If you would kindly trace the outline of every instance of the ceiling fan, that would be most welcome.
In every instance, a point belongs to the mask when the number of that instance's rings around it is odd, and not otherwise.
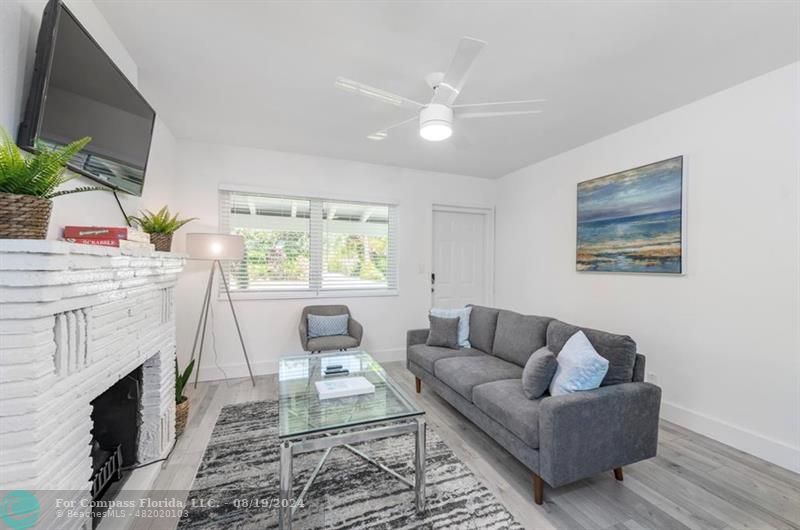
[[[336,79],[335,86],[341,89],[368,97],[399,107],[411,109],[419,112],[412,117],[379,130],[367,136],[371,140],[382,140],[386,138],[389,131],[418,119],[420,136],[428,141],[440,141],[449,138],[452,134],[454,117],[460,119],[470,119],[534,114],[539,114],[541,110],[484,111],[481,108],[508,105],[520,105],[544,102],[540,99],[463,104],[454,104],[461,91],[478,56],[487,43],[470,37],[463,37],[446,72],[435,72],[427,75],[424,80],[433,91],[433,95],[429,103],[425,104],[384,90],[342,77]]]

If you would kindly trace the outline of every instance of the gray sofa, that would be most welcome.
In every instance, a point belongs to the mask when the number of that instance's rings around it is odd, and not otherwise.
[[[450,349],[425,345],[428,329],[410,330],[407,334],[407,367],[416,376],[416,391],[420,393],[423,382],[512,454],[533,473],[534,501],[542,505],[544,482],[556,487],[605,471],[613,470],[617,480],[623,480],[622,467],[656,455],[661,388],[644,382],[645,357],[636,351],[636,344],[630,337],[575,326],[547,317],[522,315],[511,311],[473,306],[470,318],[470,348]],[[557,355],[568,338],[582,329],[599,354],[609,360],[609,369],[599,389],[553,397],[548,393],[536,400],[527,399],[522,390],[521,374],[530,355],[545,344]]]

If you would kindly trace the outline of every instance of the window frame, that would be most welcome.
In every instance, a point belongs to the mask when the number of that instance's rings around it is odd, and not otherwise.
[[[222,219],[223,198],[226,193],[255,194],[273,198],[309,201],[313,211],[315,203],[335,202],[384,207],[389,207],[388,235],[389,239],[389,262],[394,271],[394,285],[383,288],[360,288],[340,289],[322,288],[321,279],[318,288],[313,287],[313,269],[309,273],[309,287],[305,289],[258,289],[248,290],[230,289],[230,297],[235,300],[257,300],[316,299],[339,298],[379,297],[399,296],[400,287],[399,244],[399,207],[397,203],[373,197],[327,194],[323,196],[305,193],[293,193],[285,191],[274,191],[262,188],[236,185],[220,184],[217,190],[218,229],[221,233],[232,234],[231,224]],[[318,237],[313,237],[314,225],[310,219],[309,226],[310,253],[315,252],[313,241],[317,240],[320,248],[315,251],[321,252],[322,240],[324,236],[324,225],[320,224]],[[238,262],[223,265],[228,283],[231,278],[230,271],[232,265]],[[228,299],[220,282],[218,293],[218,300]],[[320,260],[318,274],[322,273],[323,264]]]

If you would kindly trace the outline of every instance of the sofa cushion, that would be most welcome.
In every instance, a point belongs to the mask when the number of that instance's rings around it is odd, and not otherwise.
[[[547,317],[523,315],[512,311],[500,310],[498,316],[492,351],[495,356],[524,367],[531,354],[545,345],[547,328],[551,318]]]
[[[308,351],[319,351],[336,350],[356,347],[359,343],[357,339],[347,336],[337,335],[339,336],[329,336],[312,338],[308,340],[307,345]]]
[[[558,355],[557,368],[550,384],[550,396],[558,396],[575,392],[597,389],[607,373],[609,366],[609,361],[597,353],[583,331],[578,331],[568,340]]]
[[[432,374],[434,373],[434,363],[439,360],[450,357],[463,357],[468,356],[485,355],[481,352],[471,348],[454,349],[438,347],[428,346],[424,344],[411,345],[407,350],[407,360],[419,366]]]
[[[458,345],[461,347],[471,347],[469,340],[469,319],[472,307],[467,306],[466,307],[453,309],[449,308],[432,308],[430,311],[430,315],[438,317],[449,318],[459,318],[458,331]]]
[[[524,395],[529,399],[537,399],[543,395],[548,389],[558,366],[558,363],[554,354],[546,346],[539,349],[531,355],[523,370],[521,381]]]
[[[487,354],[482,355],[440,359],[434,363],[434,375],[439,379],[468,400],[472,400],[472,390],[474,386],[485,383],[505,379],[511,379],[515,378],[521,381],[522,368],[514,364]]]
[[[470,316],[469,340],[472,347],[480,350],[486,353],[491,353],[493,346],[499,310],[482,306],[470,305],[472,309]]]
[[[599,355],[610,361],[608,371],[600,386],[631,382],[633,378],[633,369],[636,357],[637,345],[630,336],[614,334],[589,328],[583,328],[562,322],[558,320],[552,320],[548,326],[547,333],[547,345],[557,356],[566,342],[578,331],[583,331]]]
[[[429,315],[430,329],[428,337],[426,341],[426,345],[431,346],[438,346],[453,349],[458,349],[459,345],[458,336],[459,338],[459,318],[445,318],[432,315]]]
[[[524,395],[520,378],[490,382],[473,387],[472,401],[482,411],[514,434],[533,449],[539,448],[539,410],[542,399],[530,400]]]

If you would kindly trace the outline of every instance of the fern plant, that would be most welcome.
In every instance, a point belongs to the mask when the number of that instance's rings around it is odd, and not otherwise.
[[[167,206],[163,206],[158,212],[154,213],[149,210],[140,211],[140,216],[129,216],[128,220],[137,224],[144,232],[152,234],[172,234],[190,221],[198,218],[179,219],[179,214],[171,215]]]
[[[175,361],[175,374],[176,378],[175,387],[175,401],[178,405],[186,399],[183,395],[183,392],[190,378],[194,365],[195,360],[191,360],[184,371],[180,372],[177,359]]]
[[[63,184],[74,177],[65,173],[66,165],[72,157],[80,151],[90,142],[92,138],[86,137],[75,141],[66,146],[58,148],[51,148],[40,144],[37,148],[37,153],[26,157],[4,129],[0,128],[0,192],[40,197],[50,199],[63,195],[88,191],[103,190],[104,188],[85,186],[67,190],[55,191]]]

